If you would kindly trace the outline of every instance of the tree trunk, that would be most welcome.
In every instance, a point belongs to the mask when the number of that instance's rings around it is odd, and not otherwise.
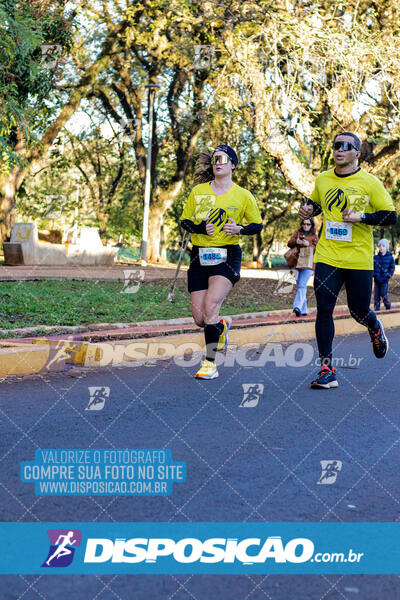
[[[160,257],[162,262],[167,262],[167,240],[169,229],[165,221],[164,216],[163,216],[160,229]]]
[[[147,256],[147,260],[151,262],[159,262],[160,258],[161,229],[163,218],[163,212],[159,206],[151,206],[149,214],[149,229],[148,233]]]
[[[266,251],[265,257],[265,261],[267,264],[268,268],[272,268],[272,265],[269,257],[272,246],[274,239],[274,235],[267,243],[265,247]]]
[[[263,247],[261,233],[259,232],[253,236],[253,255],[252,259],[255,266],[258,264],[261,255],[263,250]]]
[[[15,167],[11,174],[0,176],[0,242],[10,239],[12,227],[14,223],[14,214],[16,195],[19,185],[19,169]]]
[[[106,230],[109,218],[109,213],[97,212],[97,218],[99,222],[99,233],[100,237],[104,244],[107,241]]]
[[[147,250],[147,260],[151,262],[160,262],[161,228],[166,213],[171,207],[181,191],[184,181],[183,182],[186,169],[179,174],[179,180],[175,182],[165,190],[161,191],[158,195],[155,192],[154,196],[158,199],[150,205],[149,218],[149,236]]]

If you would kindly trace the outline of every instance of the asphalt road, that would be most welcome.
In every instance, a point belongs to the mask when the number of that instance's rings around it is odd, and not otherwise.
[[[5,380],[0,385],[2,430],[0,448],[0,521],[394,521],[399,520],[399,404],[400,330],[388,330],[391,347],[385,360],[374,359],[368,334],[337,338],[335,342],[339,388],[328,390],[309,390],[309,381],[317,373],[315,344],[294,347],[289,344],[270,346],[246,357],[259,362],[257,367],[228,353],[228,365],[219,367],[220,378],[210,381],[194,380],[195,365],[182,366],[171,360],[133,367],[127,366]],[[12,576],[0,576],[0,599],[49,600],[61,598],[108,600],[189,599],[250,600],[400,600],[400,580],[399,576],[317,575],[224,576],[220,575],[86,576]],[[187,482],[175,483],[171,497],[35,497],[33,485],[19,481],[19,462],[33,459],[37,448],[170,448],[175,461],[187,462]],[[110,392],[102,410],[86,410],[90,397],[88,387],[108,387]],[[320,461],[341,461],[341,469],[334,484],[319,483],[322,474]],[[251,396],[244,395],[251,383]]]

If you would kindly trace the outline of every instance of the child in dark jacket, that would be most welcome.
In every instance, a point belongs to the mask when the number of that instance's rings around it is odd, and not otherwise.
[[[383,238],[378,243],[378,254],[374,256],[374,299],[375,311],[380,310],[380,299],[382,298],[384,305],[387,310],[391,308],[391,304],[388,298],[388,294],[389,280],[393,275],[395,268],[395,263],[392,255],[389,250],[389,241]]]

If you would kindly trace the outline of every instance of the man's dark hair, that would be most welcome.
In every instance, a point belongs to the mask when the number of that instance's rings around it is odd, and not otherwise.
[[[333,143],[336,141],[337,137],[338,137],[343,135],[352,137],[355,143],[356,149],[359,151],[361,148],[361,141],[358,137],[358,136],[353,133],[349,132],[339,132],[335,137],[333,141]]]

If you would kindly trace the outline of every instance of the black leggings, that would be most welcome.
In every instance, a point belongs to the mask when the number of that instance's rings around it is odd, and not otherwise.
[[[345,284],[348,305],[351,316],[359,323],[367,327],[370,332],[375,333],[380,327],[375,313],[369,309],[371,296],[373,271],[337,268],[324,263],[316,263],[314,282],[314,288],[317,302],[316,335],[321,364],[332,365],[332,344],[334,336],[334,329],[333,312],[340,289]]]

